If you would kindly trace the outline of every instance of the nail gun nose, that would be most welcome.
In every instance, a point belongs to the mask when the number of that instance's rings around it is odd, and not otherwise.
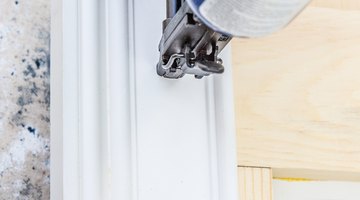
[[[221,63],[213,61],[202,60],[200,61],[195,62],[195,66],[196,65],[202,70],[211,73],[220,74],[224,72],[224,67]]]

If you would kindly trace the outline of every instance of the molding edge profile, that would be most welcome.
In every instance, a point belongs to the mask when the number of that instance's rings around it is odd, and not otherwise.
[[[161,22],[165,15],[165,1],[151,0],[147,1],[135,0],[124,1],[112,0],[52,0],[52,21],[51,122],[51,200],[83,200],[107,200],[118,199],[141,200],[185,199],[208,200],[237,200],[237,187],[236,141],[234,116],[230,48],[223,53],[224,62],[228,66],[225,75],[205,78],[199,81],[190,76],[180,80],[167,80],[157,76],[155,70],[155,64],[158,56],[157,45],[161,32]]]

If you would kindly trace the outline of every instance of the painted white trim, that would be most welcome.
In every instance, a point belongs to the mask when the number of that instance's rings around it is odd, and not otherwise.
[[[103,139],[103,155],[103,163],[107,163],[103,168],[103,179],[108,181],[102,183],[103,189],[103,199],[132,199],[132,190],[133,186],[132,175],[131,137],[130,102],[130,89],[129,85],[130,81],[129,74],[129,54],[128,50],[129,46],[128,35],[128,5],[126,1],[109,0],[102,1],[104,6],[100,14],[106,23],[101,23],[106,27],[101,27],[102,35],[101,40],[104,46],[102,53],[103,60],[101,69],[107,69],[103,71],[103,86],[102,90],[107,91],[102,102],[104,106],[102,110],[103,116],[107,116],[107,121],[103,122],[103,133],[107,133]]]
[[[52,36],[51,45],[51,85],[50,83],[51,91],[51,107],[50,111],[51,121],[51,125],[50,129],[51,135],[51,145],[50,143],[51,151],[50,159],[51,161],[51,170],[50,183],[51,191],[50,195],[52,200],[58,200],[63,199],[63,188],[62,184],[64,179],[63,178],[63,138],[62,134],[63,130],[63,120],[62,116],[63,110],[63,103],[62,99],[63,87],[62,83],[63,79],[63,73],[62,69],[63,63],[63,55],[62,48],[63,50],[62,29],[62,1],[52,1],[51,6],[51,38]]]
[[[127,1],[109,0],[52,0],[52,106],[51,199],[77,200],[108,199],[155,200],[170,199],[237,200],[236,155],[232,87],[229,50],[223,55],[227,67],[225,75],[196,80],[190,76],[180,80],[167,80],[157,76],[155,70],[155,64],[158,56],[157,45],[161,35],[161,22],[165,15],[165,1],[151,0],[131,0]]]
[[[237,157],[236,135],[235,122],[235,115],[233,85],[233,80],[231,64],[231,48],[227,47],[223,51],[221,56],[224,61],[224,65],[227,66],[225,73],[221,76],[216,76],[214,79],[215,107],[216,124],[217,131],[216,129],[217,155],[219,183],[219,200],[225,200],[229,199],[233,200],[238,199],[238,191]]]
[[[134,0],[127,0],[128,7],[128,18],[127,16],[128,24],[127,28],[128,34],[127,33],[128,45],[128,57],[129,61],[128,66],[129,72],[125,75],[128,75],[129,101],[130,99],[129,107],[129,111],[130,117],[129,115],[130,123],[129,121],[130,129],[130,150],[131,154],[130,155],[131,177],[131,188],[131,200],[139,200],[138,169],[138,154],[137,148],[138,150],[137,127],[137,110],[136,87],[136,71],[135,67],[136,65],[135,42],[135,15],[134,11],[135,9]]]
[[[78,60],[78,20],[78,8],[77,1],[71,1],[53,0],[51,11],[51,104],[51,182],[51,199],[55,200],[66,199],[79,199],[79,136],[78,138],[79,130],[79,115],[78,111],[79,107]]]

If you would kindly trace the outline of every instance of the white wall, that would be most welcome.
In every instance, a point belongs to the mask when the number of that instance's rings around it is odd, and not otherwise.
[[[315,181],[311,182],[293,182],[274,180],[274,200],[360,200],[360,183],[354,182],[324,182],[326,181],[319,182]]]

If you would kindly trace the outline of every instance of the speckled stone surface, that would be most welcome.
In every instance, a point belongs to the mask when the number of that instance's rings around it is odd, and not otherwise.
[[[22,199],[49,199],[50,191],[50,145],[50,118],[49,114],[50,104],[49,78],[50,68],[49,64],[50,60],[49,50],[50,38],[50,0],[0,0],[0,200]]]

